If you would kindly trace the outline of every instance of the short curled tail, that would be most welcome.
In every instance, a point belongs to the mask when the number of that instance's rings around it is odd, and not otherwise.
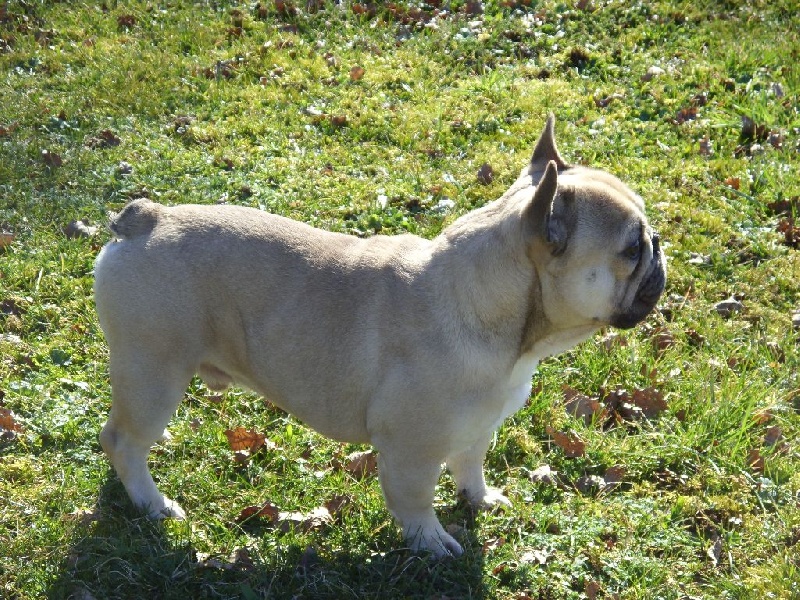
[[[135,200],[130,203],[119,213],[113,216],[109,225],[110,230],[118,237],[130,239],[139,236],[146,235],[152,232],[158,220],[162,210],[162,206],[147,199],[143,198]]]

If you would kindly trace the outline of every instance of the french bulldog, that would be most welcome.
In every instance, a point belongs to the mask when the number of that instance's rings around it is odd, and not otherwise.
[[[164,206],[142,199],[131,202],[110,222],[115,238],[102,249],[96,261],[94,290],[99,320],[109,346],[112,407],[99,439],[133,503],[155,517],[185,517],[184,509],[157,489],[146,464],[151,447],[160,438],[195,373],[213,390],[235,385],[254,390],[324,435],[346,442],[371,444],[377,449],[379,477],[387,507],[401,526],[410,548],[440,557],[462,554],[462,547],[440,524],[431,505],[443,463],[450,470],[458,489],[476,506],[509,505],[509,499],[485,482],[482,464],[495,429],[529,399],[533,375],[541,359],[569,349],[605,326],[632,328],[652,311],[665,287],[665,257],[646,218],[643,200],[616,177],[601,170],[567,164],[556,148],[552,114],[537,142],[530,162],[503,197],[458,218],[432,240],[412,235],[357,237],[327,231],[249,207],[192,205]]]

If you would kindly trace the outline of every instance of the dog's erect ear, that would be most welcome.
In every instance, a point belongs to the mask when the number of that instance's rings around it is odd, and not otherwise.
[[[567,230],[562,218],[554,213],[554,204],[558,190],[558,163],[552,159],[546,165],[543,175],[536,188],[532,199],[526,210],[526,217],[532,229],[534,238],[544,242],[554,256],[564,252],[567,241]]]
[[[527,169],[527,174],[532,176],[535,184],[540,179],[550,161],[554,161],[559,171],[568,168],[568,165],[560,155],[556,147],[554,130],[555,116],[551,113],[548,118],[542,133],[539,138],[536,145],[529,165]]]

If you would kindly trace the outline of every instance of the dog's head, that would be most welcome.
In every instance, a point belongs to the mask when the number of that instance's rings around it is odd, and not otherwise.
[[[601,170],[568,165],[558,153],[554,135],[554,119],[551,114],[538,141],[530,164],[521,175],[537,186],[525,215],[530,237],[528,252],[539,273],[543,310],[553,326],[559,329],[596,325],[629,328],[641,321],[655,306],[665,287],[666,275],[665,259],[657,235],[648,224],[642,199],[616,177]]]

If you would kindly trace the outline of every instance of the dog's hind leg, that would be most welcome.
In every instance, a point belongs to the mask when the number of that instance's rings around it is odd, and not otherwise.
[[[485,455],[491,442],[491,435],[470,447],[448,458],[446,462],[447,467],[454,479],[459,493],[463,493],[471,504],[478,508],[489,508],[499,505],[509,506],[510,502],[499,489],[487,485],[484,476],[483,466]]]
[[[112,350],[110,370],[112,387],[112,406],[109,417],[100,434],[100,443],[109,458],[133,503],[154,518],[174,517],[184,519],[185,513],[181,507],[158,490],[147,466],[147,459],[152,445],[164,436],[166,426],[181,400],[192,375],[191,368],[176,364],[173,357],[166,358],[148,354],[147,350],[116,353]]]

